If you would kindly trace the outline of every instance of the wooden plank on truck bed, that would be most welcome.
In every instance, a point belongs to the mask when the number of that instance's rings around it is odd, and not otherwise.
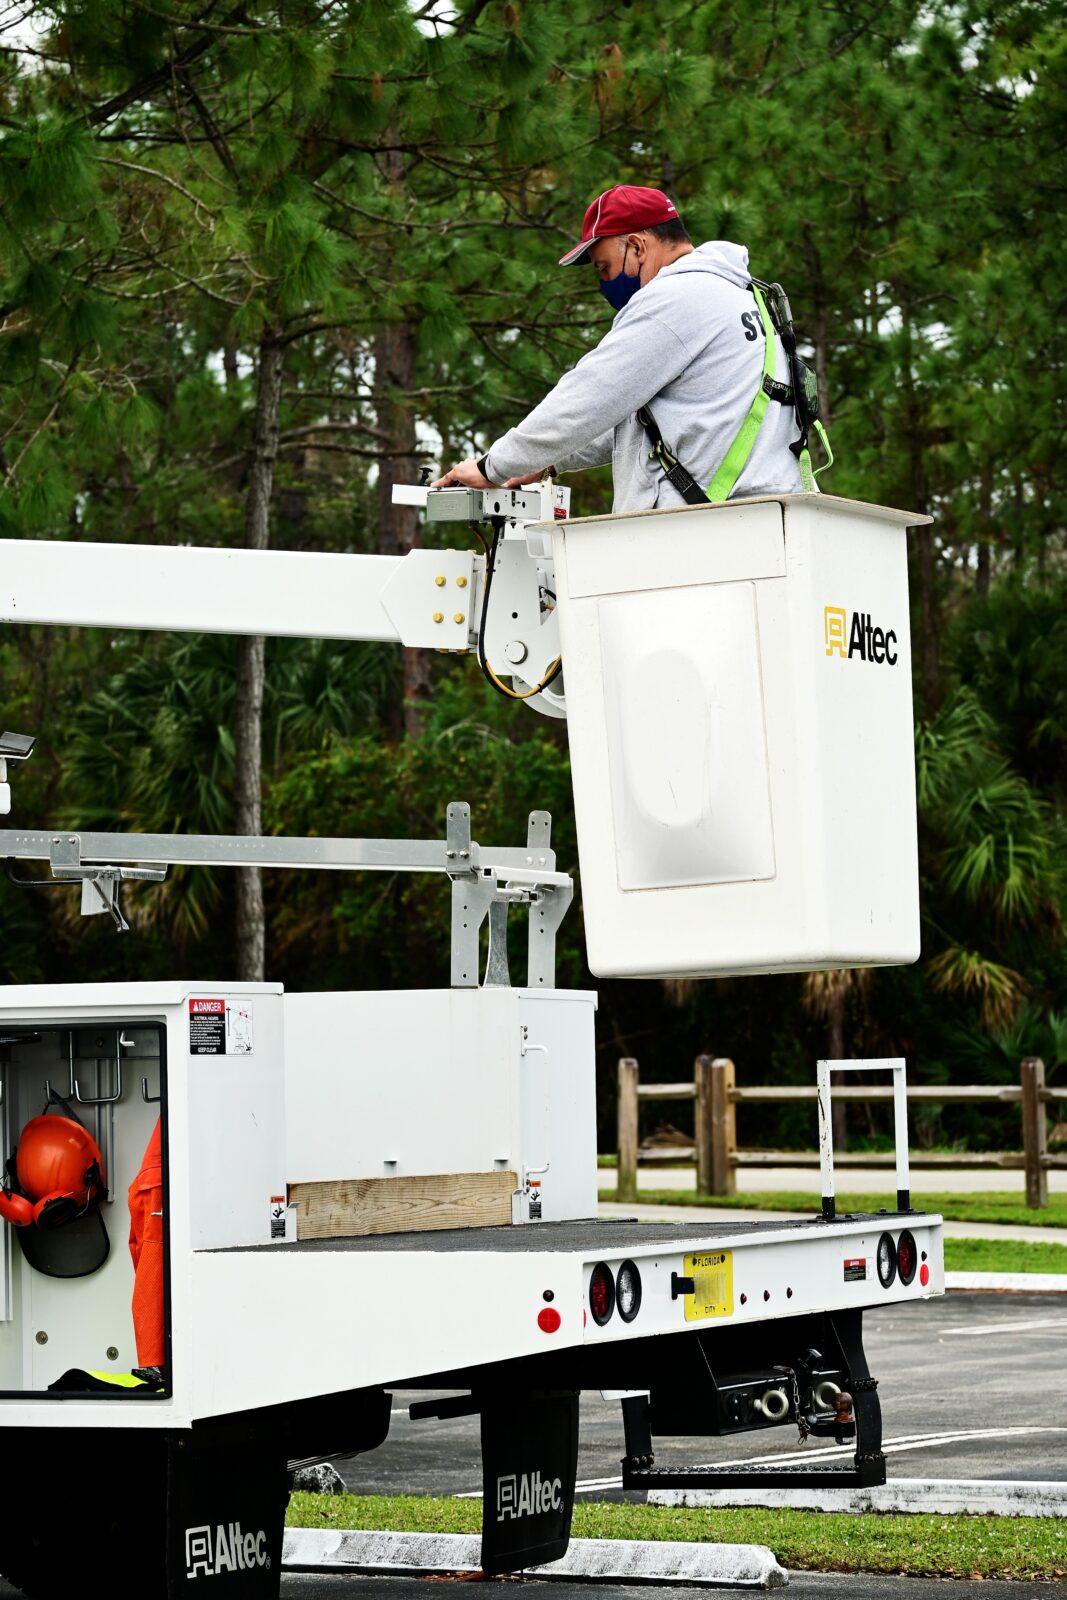
[[[512,1195],[518,1186],[513,1170],[454,1174],[398,1176],[295,1183],[288,1187],[288,1200],[297,1207],[297,1240],[506,1225],[512,1222]]]

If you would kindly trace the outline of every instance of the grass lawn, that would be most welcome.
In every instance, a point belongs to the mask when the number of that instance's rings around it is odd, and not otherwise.
[[[573,1537],[766,1544],[785,1567],[799,1570],[858,1572],[1047,1581],[1067,1578],[1067,1531],[1059,1520],[933,1515],[849,1515],[761,1509],[709,1510],[663,1508],[638,1504],[580,1503],[574,1507]],[[411,1496],[369,1496],[293,1494],[287,1519],[290,1526],[474,1533],[481,1531],[481,1501]]]
[[[1048,1207],[1040,1210],[1028,1209],[1019,1193],[990,1191],[966,1193],[913,1193],[913,1202],[927,1211],[940,1213],[946,1220],[972,1222],[1067,1227],[1067,1194],[1050,1194]],[[764,1191],[740,1193],[733,1196],[699,1196],[688,1190],[641,1188],[637,1194],[642,1204],[700,1205],[714,1207],[819,1213],[821,1198],[813,1191]],[[837,1211],[875,1212],[887,1206],[889,1183],[880,1194],[843,1193],[837,1196]],[[618,1199],[614,1190],[601,1190],[598,1198],[604,1202]]]
[[[993,1240],[945,1238],[944,1245],[946,1271],[956,1271],[1045,1274],[1067,1274],[1067,1245],[1034,1241]]]

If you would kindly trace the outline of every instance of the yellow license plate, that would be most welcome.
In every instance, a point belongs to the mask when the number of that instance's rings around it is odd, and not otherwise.
[[[707,1253],[688,1255],[684,1257],[684,1275],[694,1279],[694,1293],[684,1295],[684,1315],[688,1322],[732,1315],[734,1307],[732,1252],[719,1251]]]

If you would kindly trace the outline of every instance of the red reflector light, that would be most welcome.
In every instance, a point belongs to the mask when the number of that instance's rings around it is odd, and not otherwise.
[[[930,1276],[929,1267],[924,1263],[920,1268],[919,1276],[921,1285],[924,1287],[928,1284]]]
[[[561,1315],[554,1307],[545,1307],[538,1314],[537,1322],[541,1330],[546,1333],[553,1333],[558,1330],[561,1324]]]
[[[610,1269],[606,1263],[601,1262],[594,1267],[590,1278],[589,1289],[589,1306],[596,1323],[601,1326],[607,1323],[612,1315],[615,1305],[615,1283]]]

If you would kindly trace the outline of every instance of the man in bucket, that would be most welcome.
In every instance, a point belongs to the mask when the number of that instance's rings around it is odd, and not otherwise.
[[[708,498],[800,491],[803,482],[794,446],[800,433],[791,403],[769,403],[790,397],[788,359],[772,327],[773,349],[767,348],[768,321],[753,290],[745,247],[722,240],[694,248],[672,201],[657,189],[619,184],[600,195],[587,210],[580,242],[561,258],[560,265],[593,264],[602,294],[616,312],[611,329],[519,424],[497,439],[483,457],[459,462],[433,486],[512,487],[535,480],[550,468],[560,473],[612,463],[615,512],[685,504],[687,497],[676,484],[690,478]],[[673,463],[684,463],[684,478],[666,476]],[[666,447],[659,456],[650,449],[657,434]]]

